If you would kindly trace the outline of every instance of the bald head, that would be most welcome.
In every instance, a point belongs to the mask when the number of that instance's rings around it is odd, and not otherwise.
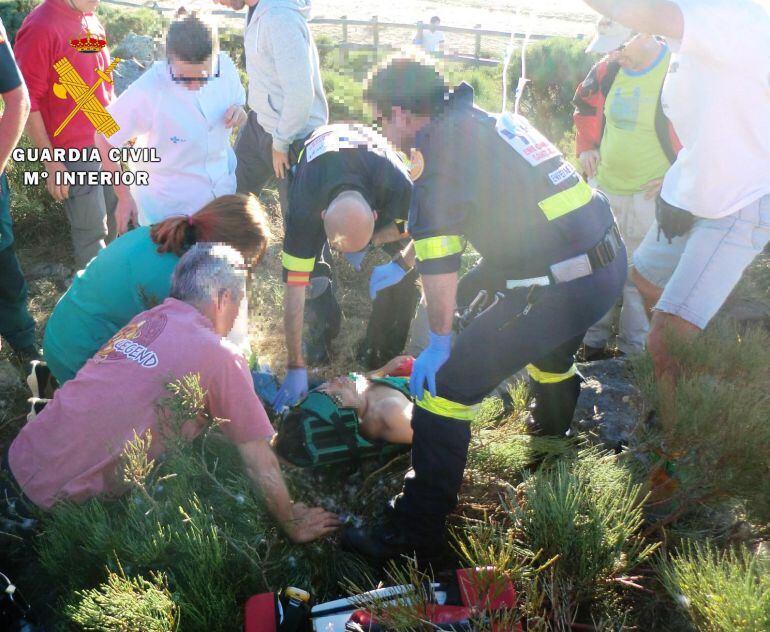
[[[346,253],[358,252],[366,247],[372,239],[376,219],[376,215],[361,194],[356,191],[344,191],[334,198],[323,215],[325,231],[331,247],[341,252]]]

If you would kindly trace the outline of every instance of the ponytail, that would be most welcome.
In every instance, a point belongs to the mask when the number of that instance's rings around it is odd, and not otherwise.
[[[270,237],[269,225],[265,214],[256,198],[251,195],[234,194],[222,196],[211,201],[190,217],[178,216],[168,218],[151,227],[151,239],[157,244],[159,253],[171,252],[179,257],[197,242],[215,242],[227,244],[238,250],[250,266],[258,263],[265,253]]]

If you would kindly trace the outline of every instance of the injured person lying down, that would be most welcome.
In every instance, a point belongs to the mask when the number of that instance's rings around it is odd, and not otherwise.
[[[409,378],[404,375],[406,369],[411,369],[412,357],[399,355],[382,368],[364,375],[354,374],[338,377],[320,386],[317,390],[330,396],[339,407],[354,410],[359,420],[359,430],[362,436],[369,441],[402,444],[411,444],[412,438],[411,420],[413,403],[409,394]]]
[[[311,390],[306,397],[284,413],[277,422],[277,433],[273,440],[274,449],[287,462],[301,467],[329,465],[350,462],[358,462],[370,458],[382,458],[404,452],[412,442],[411,415],[413,406],[409,391],[409,376],[414,358],[400,355],[380,369],[364,375],[353,373],[330,380]]]

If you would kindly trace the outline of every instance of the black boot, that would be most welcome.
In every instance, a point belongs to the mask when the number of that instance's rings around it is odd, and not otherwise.
[[[395,521],[393,509],[389,509],[382,521],[371,527],[347,527],[341,534],[341,545],[344,550],[355,553],[376,565],[383,565],[390,560],[397,560],[404,556],[416,558],[419,567],[434,566],[449,554],[449,548],[446,541],[445,536],[436,537],[429,541],[417,542]]]
[[[541,435],[563,437],[570,428],[579,396],[583,379],[579,373],[560,382],[542,384],[532,379],[530,388],[535,399],[535,403],[532,415],[536,425],[536,432]]]

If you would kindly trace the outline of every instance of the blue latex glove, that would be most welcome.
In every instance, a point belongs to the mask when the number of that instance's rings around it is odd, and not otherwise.
[[[308,392],[308,379],[306,367],[289,369],[285,378],[273,402],[273,408],[276,412],[280,412],[284,407],[293,405]]]
[[[435,378],[438,371],[451,355],[452,334],[442,335],[435,334],[431,330],[429,346],[415,360],[410,381],[410,389],[412,396],[421,401],[424,394],[425,383],[427,382],[427,389],[434,398],[436,394]]]
[[[369,290],[371,301],[376,298],[377,292],[400,282],[407,274],[401,266],[394,262],[377,266],[373,269],[369,285]]]
[[[351,253],[344,253],[344,256],[351,265],[356,272],[361,272],[362,264],[368,252],[369,248],[367,247],[362,250],[357,252]]]

